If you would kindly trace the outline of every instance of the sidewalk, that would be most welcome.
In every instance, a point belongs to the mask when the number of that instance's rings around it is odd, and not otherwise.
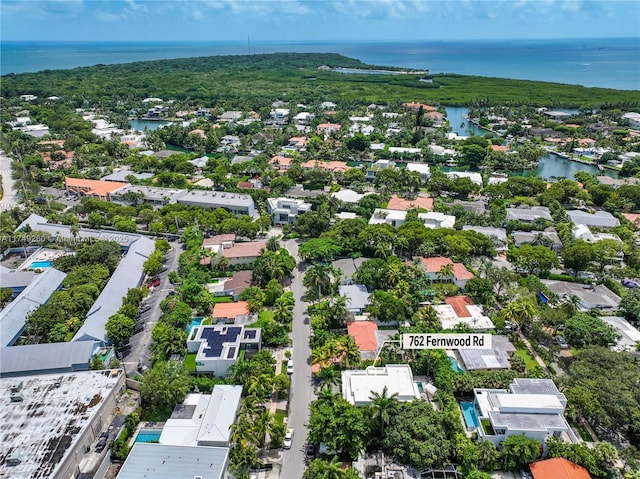
[[[275,414],[277,409],[281,410],[288,411],[288,400],[283,398],[279,398],[277,394],[271,398],[268,407],[269,411],[273,414]],[[282,365],[286,361],[285,352],[289,349],[281,347],[276,349],[274,356],[276,360],[276,364],[275,368],[276,375],[280,374],[282,370]]]

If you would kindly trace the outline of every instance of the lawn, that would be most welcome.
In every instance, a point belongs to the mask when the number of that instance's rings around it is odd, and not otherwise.
[[[514,353],[516,354],[524,359],[527,371],[530,371],[535,368],[540,367],[538,363],[526,347],[521,347],[523,348],[518,347],[517,351]]]
[[[281,409],[277,409],[274,415],[274,419],[276,423],[284,423],[287,416],[287,414],[286,410]]]
[[[191,353],[186,355],[185,359],[183,364],[187,371],[191,373],[196,371],[196,353]]]
[[[263,310],[259,313],[258,318],[258,322],[273,320],[274,318],[274,311],[267,310]]]
[[[234,301],[232,300],[234,299],[230,296],[215,296],[212,298],[212,302],[215,303],[226,303]]]

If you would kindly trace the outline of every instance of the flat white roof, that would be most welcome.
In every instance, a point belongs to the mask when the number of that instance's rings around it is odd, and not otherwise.
[[[342,372],[342,380],[343,396],[345,400],[355,405],[362,405],[371,402],[371,396],[375,393],[381,394],[386,386],[388,397],[396,393],[398,401],[408,401],[420,399],[419,391],[416,384],[413,380],[413,375],[409,365],[402,364],[400,365],[387,365],[384,367],[369,367],[365,370],[347,370]]]
[[[640,331],[634,327],[624,318],[615,316],[602,316],[599,318],[613,327],[621,334],[621,338],[618,340],[617,345],[612,349],[621,350],[626,350],[635,351],[637,342],[640,341]]]
[[[115,376],[109,371],[91,371],[0,379],[0,420],[1,428],[0,477],[40,479],[55,477],[58,466],[65,458],[68,452],[74,450],[73,445],[80,434],[95,420],[95,416],[100,410],[105,399],[114,393],[114,388],[120,379],[121,371],[115,370]],[[10,386],[22,382],[23,402],[10,402]],[[18,466],[7,467],[4,463],[4,459],[9,456],[17,456],[21,462]]]
[[[448,304],[442,304],[433,306],[440,321],[443,330],[452,330],[460,323],[462,323],[474,330],[488,330],[496,328],[490,318],[484,315],[480,305],[466,305],[466,308],[472,316],[468,317],[461,317],[457,315],[454,308]]]

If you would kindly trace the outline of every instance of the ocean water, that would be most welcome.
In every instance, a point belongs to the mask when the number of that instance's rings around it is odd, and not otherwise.
[[[547,81],[588,86],[630,90],[640,90],[640,38],[624,39],[597,39],[477,41],[356,42],[293,42],[283,43],[251,41],[250,54],[282,52],[335,52],[375,65],[422,69],[426,69],[433,73],[449,73]],[[100,64],[124,63],[137,61],[218,55],[244,55],[249,53],[249,44],[242,42],[204,42],[82,43],[1,42],[0,47],[0,74],[38,71],[48,69],[63,69]]]

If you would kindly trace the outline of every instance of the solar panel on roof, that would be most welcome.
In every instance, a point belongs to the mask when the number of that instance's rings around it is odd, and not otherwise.
[[[257,331],[253,330],[245,330],[245,339],[255,339]]]
[[[235,347],[231,347],[228,352],[227,357],[227,359],[231,359],[235,357],[235,353],[236,349]]]

